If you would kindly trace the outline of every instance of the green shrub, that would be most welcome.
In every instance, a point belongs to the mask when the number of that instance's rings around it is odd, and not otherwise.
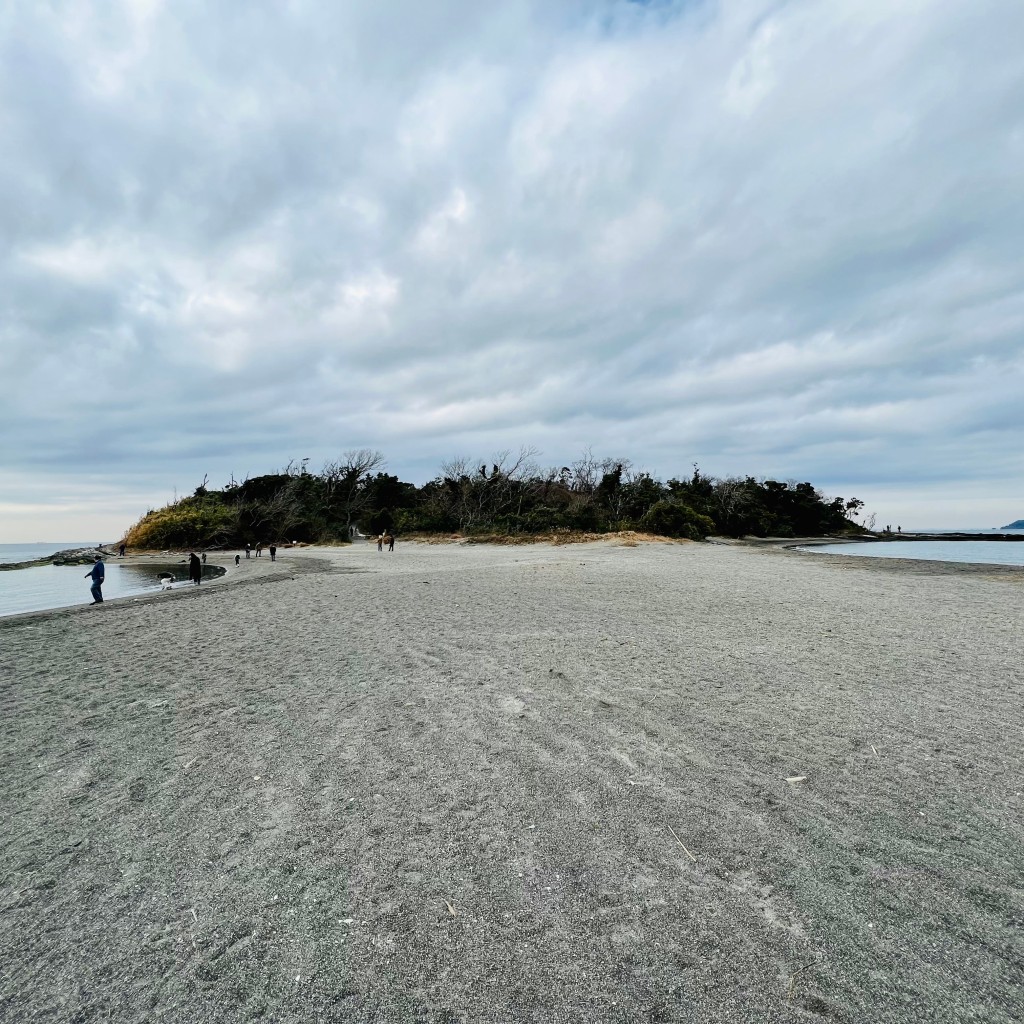
[[[701,540],[715,531],[715,523],[708,517],[697,513],[687,505],[671,500],[661,500],[653,504],[640,520],[641,529],[662,536]]]
[[[186,499],[146,514],[128,531],[125,540],[129,547],[150,549],[214,547],[231,539],[238,531],[238,511],[211,497],[200,496]]]

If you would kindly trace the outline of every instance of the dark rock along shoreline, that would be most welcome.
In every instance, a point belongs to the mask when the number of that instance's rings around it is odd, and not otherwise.
[[[57,551],[50,555],[36,559],[14,563],[0,563],[0,571],[6,571],[31,568],[47,565],[87,565],[92,563],[97,555],[110,557],[110,553],[98,548],[82,548]]]

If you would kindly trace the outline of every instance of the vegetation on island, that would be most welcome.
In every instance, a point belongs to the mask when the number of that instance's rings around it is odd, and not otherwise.
[[[227,483],[220,491],[208,487],[206,478],[193,494],[146,513],[125,535],[128,546],[151,549],[235,546],[258,542],[346,542],[354,529],[369,533],[535,536],[563,532],[607,533],[633,529],[668,537],[700,540],[710,535],[776,537],[817,536],[866,532],[853,519],[864,506],[858,498],[825,497],[811,483],[744,477],[715,478],[704,474],[695,464],[689,476],[661,481],[624,459],[596,458],[588,451],[571,465],[542,470],[533,462],[534,451],[503,452],[488,462],[458,458],[444,464],[436,477],[419,487],[382,471],[383,455],[366,449],[350,452],[313,473],[305,461],[291,463],[279,472]]]

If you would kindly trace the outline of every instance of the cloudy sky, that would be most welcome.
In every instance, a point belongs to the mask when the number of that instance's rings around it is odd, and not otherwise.
[[[707,474],[809,479],[831,495],[860,496],[882,526],[995,526],[1024,515],[1024,5],[1014,0],[500,0],[356,0],[56,2],[11,0],[0,11],[0,542],[115,537],[147,508],[209,483],[274,471],[294,457],[318,466],[348,448],[380,448],[392,473],[423,483],[447,460],[533,445],[542,465],[562,466],[588,447],[667,477],[699,464]]]

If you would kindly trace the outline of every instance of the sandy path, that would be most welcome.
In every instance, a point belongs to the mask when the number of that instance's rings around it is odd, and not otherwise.
[[[373,547],[279,555],[279,564],[252,566],[247,582],[0,622],[0,765],[6,826],[0,842],[0,1019],[12,1021],[1011,1021],[1024,1015],[1024,808],[1021,631],[1024,571],[964,571],[746,548],[672,545],[501,548],[400,544],[391,556]]]

